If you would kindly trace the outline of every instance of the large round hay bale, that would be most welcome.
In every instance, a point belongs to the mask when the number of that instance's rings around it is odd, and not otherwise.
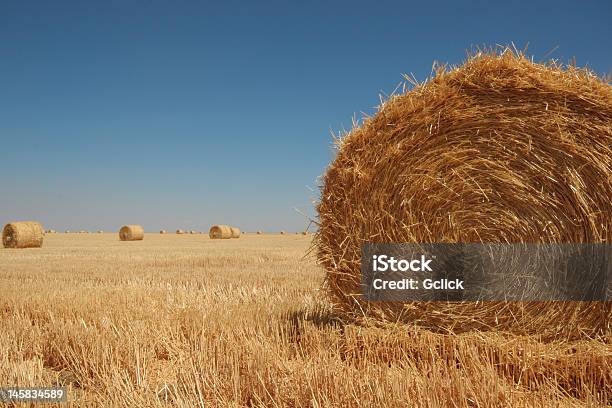
[[[381,320],[410,322],[439,330],[457,331],[494,328],[522,333],[537,333],[553,337],[587,335],[609,330],[611,312],[610,303],[600,302],[367,302],[360,295],[360,268],[361,246],[365,243],[612,243],[612,87],[586,70],[554,64],[537,64],[522,55],[505,52],[498,55],[489,53],[472,56],[464,65],[452,70],[439,69],[431,80],[388,100],[373,117],[366,120],[340,141],[338,154],[324,175],[321,199],[318,208],[320,224],[316,239],[318,260],[325,267],[328,291],[341,313],[348,318],[370,317]]]
[[[232,234],[231,238],[240,238],[241,232],[239,228],[235,227],[229,227],[231,228],[231,232]]]
[[[142,226],[138,225],[124,225],[119,232],[119,236],[121,241],[135,241],[144,239],[144,230]]]
[[[32,221],[25,221],[23,222],[15,222],[9,223],[4,226],[2,237],[3,246],[6,248],[37,248],[42,246],[43,242],[43,228],[40,223]]]
[[[226,225],[214,225],[210,228],[209,233],[209,237],[212,239],[227,239],[232,238],[232,229],[230,226]]]

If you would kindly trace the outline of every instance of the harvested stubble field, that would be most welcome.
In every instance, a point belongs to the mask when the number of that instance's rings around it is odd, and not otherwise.
[[[196,407],[286,406],[299,407],[352,406],[380,407],[599,406],[610,403],[612,362],[610,338],[566,343],[543,343],[532,337],[520,337],[495,333],[468,333],[449,337],[404,325],[393,327],[369,327],[343,324],[336,318],[321,288],[324,273],[307,254],[312,238],[301,235],[244,235],[238,240],[211,240],[205,235],[146,234],[144,241],[120,242],[117,234],[77,235],[46,235],[43,249],[0,250],[0,386],[67,384],[71,406],[167,406]]]

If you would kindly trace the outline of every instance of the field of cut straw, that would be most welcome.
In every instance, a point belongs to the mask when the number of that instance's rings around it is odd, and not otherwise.
[[[300,407],[356,406],[373,407],[441,407],[602,406],[612,402],[612,351],[609,338],[562,342],[541,342],[536,338],[487,332],[470,332],[451,336],[433,333],[407,325],[389,327],[343,324],[335,315],[321,287],[324,273],[307,254],[312,237],[301,235],[246,234],[237,240],[212,240],[206,235],[146,234],[144,241],[120,242],[116,234],[47,234],[41,249],[0,249],[0,385],[43,386],[60,383],[68,386],[70,406],[206,407],[283,406]]]

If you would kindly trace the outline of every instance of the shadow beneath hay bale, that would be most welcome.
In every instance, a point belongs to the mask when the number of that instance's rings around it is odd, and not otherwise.
[[[326,329],[337,330],[342,334],[346,323],[340,318],[340,316],[329,310],[298,310],[287,313],[283,318],[287,323],[288,334],[291,342],[299,342],[304,333],[305,327],[307,325],[311,325],[318,329]]]

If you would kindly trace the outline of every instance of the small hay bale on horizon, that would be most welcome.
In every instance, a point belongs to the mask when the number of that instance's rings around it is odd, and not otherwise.
[[[142,226],[134,224],[126,225],[122,226],[119,232],[119,237],[121,241],[136,241],[144,239],[144,230]]]
[[[43,233],[44,229],[40,223],[35,221],[24,221],[20,222],[12,222],[5,225],[3,231],[2,238],[3,246],[6,248],[38,248],[42,247],[44,234]]]
[[[185,231],[181,229],[177,229],[176,231],[177,232],[175,233],[180,235],[185,233]]]
[[[210,228],[209,233],[210,240],[211,239],[228,239],[232,238],[232,229],[230,226],[226,225],[214,225]]]
[[[166,230],[163,230],[163,229],[158,232],[161,234],[166,234]]]

